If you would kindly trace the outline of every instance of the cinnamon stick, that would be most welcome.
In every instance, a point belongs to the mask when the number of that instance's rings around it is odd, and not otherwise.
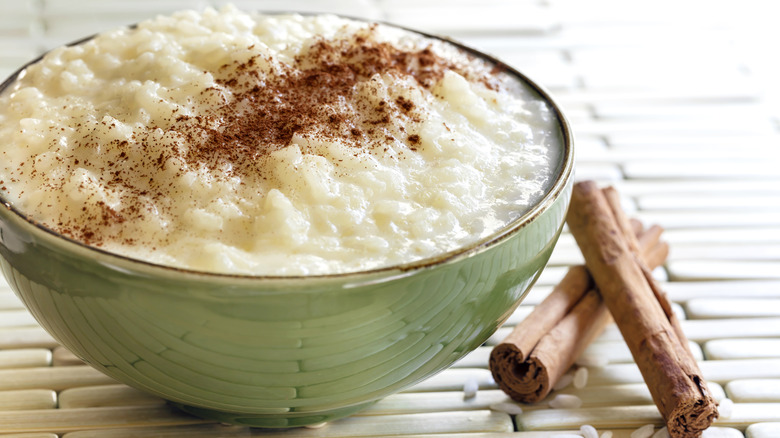
[[[491,357],[491,362],[497,356],[501,354],[500,349],[505,348],[512,348],[512,354],[520,359],[519,363],[528,357],[543,335],[549,332],[575,305],[593,285],[592,280],[585,267],[581,265],[571,267],[559,283],[543,301],[535,307],[533,311],[516,326],[503,342],[494,348]],[[499,375],[497,381],[503,379]]]
[[[596,289],[591,289],[583,295],[570,312],[561,319],[549,332],[545,333],[528,356],[523,360],[519,360],[519,356],[512,356],[512,344],[505,341],[494,348],[491,355],[491,369],[498,386],[513,399],[525,403],[535,403],[546,397],[555,385],[591,342],[604,328],[610,321],[609,313]]]
[[[567,223],[585,258],[587,267],[597,285],[637,364],[672,437],[698,437],[717,417],[717,406],[710,393],[695,360],[687,347],[687,342],[660,288],[649,274],[649,267],[643,265],[624,227],[626,222],[622,211],[613,199],[611,206],[609,199],[613,194],[600,190],[594,182],[576,183],[567,217]]]
[[[693,356],[679,320],[674,312],[666,295],[652,276],[651,269],[643,261],[639,255],[639,242],[633,231],[628,219],[621,207],[619,195],[613,187],[607,187],[602,190],[603,193],[618,227],[622,233],[630,250],[633,254],[636,262],[646,279],[655,297],[665,314],[675,332],[683,347],[689,350],[689,354]]]
[[[537,402],[545,397],[591,342],[611,320],[609,313],[594,285],[586,267],[572,266],[562,280],[540,304],[498,345],[492,350],[489,363],[494,379],[501,389],[514,400],[527,403]],[[655,226],[644,232],[640,222],[632,225],[632,232],[641,233],[639,247],[645,255],[647,265],[655,267],[663,263],[668,253],[668,245],[660,240],[660,227]]]

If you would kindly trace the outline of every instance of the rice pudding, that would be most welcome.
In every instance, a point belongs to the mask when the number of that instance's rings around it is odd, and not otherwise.
[[[221,10],[185,11],[98,35],[86,42],[54,50],[24,70],[0,97],[0,196],[34,221],[69,238],[106,251],[159,264],[201,271],[256,275],[312,275],[351,272],[417,261],[479,242],[523,214],[550,189],[559,160],[561,139],[554,112],[536,93],[493,66],[447,43],[390,26],[325,15],[312,16],[247,14],[229,6]]]

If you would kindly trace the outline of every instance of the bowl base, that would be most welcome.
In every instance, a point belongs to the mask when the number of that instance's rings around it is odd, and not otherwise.
[[[368,407],[377,402],[373,401],[367,403],[321,412],[304,413],[300,412],[291,412],[287,414],[257,414],[228,412],[170,402],[170,404],[187,413],[201,418],[218,421],[226,424],[262,428],[288,428],[317,425],[348,416]]]

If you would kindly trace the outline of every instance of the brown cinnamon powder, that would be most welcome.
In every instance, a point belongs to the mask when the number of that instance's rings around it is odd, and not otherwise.
[[[174,164],[177,172],[203,167],[219,171],[222,178],[244,177],[251,174],[265,179],[263,161],[269,154],[290,144],[295,135],[311,137],[321,141],[336,141],[354,148],[355,154],[370,152],[386,153],[391,143],[407,146],[409,153],[414,153],[421,142],[418,134],[408,133],[398,138],[392,134],[397,129],[403,132],[423,118],[412,100],[401,96],[383,100],[369,99],[359,93],[360,83],[372,80],[378,74],[406,80],[430,91],[449,69],[494,88],[491,72],[477,74],[474,69],[439,56],[430,47],[403,49],[374,38],[375,26],[342,40],[318,39],[288,64],[256,55],[244,61],[223,65],[214,75],[215,85],[202,91],[196,98],[207,99],[212,92],[223,97],[223,103],[190,115],[172,111],[166,126],[152,126],[134,134],[132,141],[115,141],[107,145],[98,145],[86,137],[78,148],[105,148],[115,158],[106,165],[115,170],[98,172],[102,184],[118,193],[121,200],[119,210],[103,203],[87,210],[73,223],[60,223],[57,231],[91,245],[100,246],[108,239],[116,239],[116,225],[141,218],[148,211],[166,206],[172,196],[162,179],[154,177]],[[145,153],[140,163],[136,157],[133,165],[128,165],[130,156],[138,157],[139,148]],[[172,146],[160,149],[159,138],[167,138]],[[121,236],[128,245],[138,240],[133,236]],[[270,65],[275,71],[262,71]]]

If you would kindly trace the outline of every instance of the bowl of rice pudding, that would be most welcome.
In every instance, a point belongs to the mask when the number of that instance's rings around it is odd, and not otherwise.
[[[573,167],[572,137],[565,117],[543,89],[514,69],[457,43],[389,25],[324,15],[246,13],[230,7],[220,10],[184,11],[108,32],[53,50],[20,70],[0,86],[0,264],[11,286],[45,330],[84,361],[119,381],[161,397],[192,414],[229,423],[272,428],[313,424],[346,416],[437,373],[483,343],[513,311],[543,270],[560,233],[569,201]]]

